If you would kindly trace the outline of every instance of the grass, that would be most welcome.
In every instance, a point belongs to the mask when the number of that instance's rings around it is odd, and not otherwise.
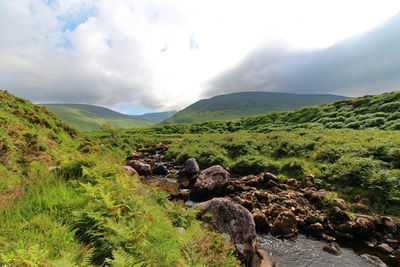
[[[118,132],[111,128],[110,143],[99,147],[91,140],[59,120],[44,107],[34,105],[28,101],[15,97],[4,91],[0,91],[0,143],[1,177],[2,187],[0,191],[0,265],[35,266],[85,266],[110,264],[118,266],[239,266],[234,249],[231,244],[225,242],[222,236],[211,232],[208,226],[196,220],[196,210],[188,209],[181,203],[169,202],[167,194],[153,187],[141,185],[135,177],[130,177],[123,173],[121,167],[125,159],[123,152],[116,144],[122,141],[119,137]],[[136,139],[136,143],[128,144],[134,147],[154,145],[162,139],[160,138]],[[179,233],[176,227],[185,227],[186,234]]]
[[[216,96],[209,99],[203,99],[187,107],[170,118],[166,119],[163,123],[194,123],[215,120],[228,120],[242,118],[271,112],[292,110],[306,106],[311,106],[329,102],[333,102],[339,100],[346,99],[346,97],[332,95],[310,94],[270,93],[272,92],[240,92]]]

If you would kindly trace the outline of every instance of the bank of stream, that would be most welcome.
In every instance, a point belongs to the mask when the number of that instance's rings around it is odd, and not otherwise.
[[[351,218],[337,206],[344,203],[339,203],[328,213],[320,206],[323,198],[323,191],[299,184],[303,182],[294,179],[282,183],[274,178],[273,174],[260,174],[243,177],[233,177],[226,181],[217,190],[207,195],[207,199],[217,196],[225,197],[247,208],[252,214],[257,226],[257,241],[258,247],[267,251],[268,255],[274,266],[400,266],[398,227],[391,218],[387,217],[376,219],[370,216],[360,214],[356,214],[356,218]],[[190,192],[198,176],[188,173],[183,166],[165,158],[170,142],[159,143],[155,148],[135,151],[127,160],[127,165],[132,166],[139,174],[143,183],[156,185],[169,192],[174,199],[182,199],[189,206],[193,206],[194,202],[190,199]],[[274,228],[280,214],[285,212],[293,213],[294,225],[283,225],[282,232],[277,232]],[[388,247],[382,246],[383,242],[391,242],[387,252],[383,250]],[[294,234],[287,235],[286,228],[292,229]],[[276,238],[285,235],[291,238]],[[194,201],[207,200],[198,198]]]

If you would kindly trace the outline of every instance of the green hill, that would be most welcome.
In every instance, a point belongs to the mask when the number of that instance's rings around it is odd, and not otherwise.
[[[132,128],[148,126],[158,123],[174,114],[174,111],[156,113],[152,113],[141,115],[125,115],[107,108],[98,106],[83,104],[44,104],[48,109],[56,114],[59,118],[67,123],[76,127],[82,131],[97,130],[104,124],[108,124],[113,127],[118,128]]]
[[[224,120],[235,119],[272,112],[290,110],[306,106],[311,106],[346,99],[349,97],[324,94],[297,94],[283,93],[261,92],[241,92],[216,96],[209,99],[204,99],[197,102],[180,111],[170,118],[166,119],[163,123],[192,123],[213,120]]]
[[[160,125],[143,129],[142,132],[147,131],[161,133],[210,133],[235,132],[241,130],[252,132],[268,132],[276,130],[311,129],[360,129],[375,128],[385,130],[400,130],[400,91],[395,91],[378,95],[369,95],[352,99],[348,99],[309,107],[305,107],[290,111],[274,112],[256,116],[233,120],[223,120],[202,122],[191,124],[174,124]]]

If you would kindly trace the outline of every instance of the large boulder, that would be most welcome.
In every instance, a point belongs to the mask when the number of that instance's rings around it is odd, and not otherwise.
[[[196,174],[200,172],[200,170],[199,166],[194,158],[191,158],[187,159],[184,165],[186,172],[191,175]]]
[[[206,169],[201,172],[196,181],[194,185],[190,194],[191,199],[195,201],[201,201],[208,200],[216,196],[220,196],[223,186],[230,176],[228,172],[219,165],[215,165]]]
[[[202,216],[208,213],[212,215],[210,219],[210,223],[217,232],[222,234],[228,238],[236,247],[240,253],[245,259],[247,263],[250,263],[257,250],[256,231],[255,224],[251,214],[246,208],[229,200],[222,198],[215,198],[211,200],[197,204],[197,205],[201,207],[201,214]]]
[[[290,211],[283,211],[278,215],[273,224],[271,228],[271,232],[273,235],[280,236],[288,236],[292,235],[297,232],[297,223],[295,215]]]
[[[139,174],[144,175],[150,175],[151,173],[151,166],[148,164],[142,162],[138,160],[129,160],[127,163],[128,166],[130,166],[136,170]]]

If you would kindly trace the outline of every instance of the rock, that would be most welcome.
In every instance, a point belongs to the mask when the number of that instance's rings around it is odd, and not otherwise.
[[[151,173],[151,166],[148,164],[142,162],[138,160],[129,160],[127,163],[127,165],[133,168],[141,175],[150,175]]]
[[[219,165],[215,165],[202,171],[196,181],[192,189],[191,194],[191,198],[195,201],[207,200],[215,196],[221,195],[220,194],[223,186],[229,178],[229,173]]]
[[[290,179],[288,180],[287,181],[287,185],[294,187],[298,187],[298,183],[296,179]]]
[[[334,222],[335,223],[340,223],[345,222],[350,220],[350,218],[347,213],[346,213],[340,209],[340,208],[336,206],[329,212],[329,217],[330,221]]]
[[[177,180],[180,185],[184,188],[188,188],[190,184],[190,180],[188,178],[180,177],[182,178],[178,178],[178,180]]]
[[[337,243],[333,242],[330,246],[325,246],[324,245],[323,250],[329,253],[337,256],[341,255],[341,249],[339,245]]]
[[[362,198],[360,201],[360,203],[367,206],[371,206],[372,204],[371,200],[368,198]]]
[[[375,231],[376,228],[374,223],[371,219],[363,217],[358,217],[355,222],[355,223],[352,228],[352,232],[355,237],[358,237],[364,239],[368,239],[372,236]]]
[[[130,166],[123,166],[122,168],[123,172],[127,174],[129,176],[136,176],[137,178],[141,178],[140,177],[138,173],[135,169]]]
[[[160,163],[155,163],[154,167],[153,168],[153,174],[156,175],[166,175],[168,174],[168,170],[165,166],[164,164]]]
[[[375,265],[382,267],[387,267],[387,266],[379,257],[367,254],[364,254],[360,255],[360,256],[369,262],[375,264],[373,265],[377,264]]]
[[[312,201],[320,203],[324,198],[325,196],[325,190],[322,189],[316,192],[313,192],[311,195],[311,199]]]
[[[229,235],[231,242],[235,245],[242,256],[244,256],[247,262],[251,262],[252,259],[257,250],[256,230],[254,221],[249,211],[242,206],[224,198],[214,198],[208,201],[200,203],[195,206],[201,206],[201,214],[202,216],[207,213],[211,213],[212,217],[210,223],[217,232],[222,234]]]
[[[398,228],[394,220],[390,217],[384,216],[380,216],[382,217],[379,217],[378,227],[383,231],[386,233],[393,234],[395,234],[398,230]]]
[[[243,199],[239,198],[238,201],[238,203],[244,207],[251,212],[254,206],[254,203],[252,201],[245,199]]]
[[[250,266],[253,267],[271,267],[273,266],[267,255],[267,253],[265,250],[259,249],[255,255],[254,255]]]
[[[348,209],[349,207],[349,206],[345,200],[339,198],[335,198],[337,199],[334,199],[334,206],[338,207],[343,210]]]
[[[264,232],[264,233],[268,232],[269,228],[269,222],[267,218],[264,214],[260,213],[253,213],[252,216],[256,226],[256,230],[260,232]]]
[[[184,165],[185,168],[187,173],[192,175],[200,172],[200,170],[199,166],[194,158],[191,158],[187,159]]]
[[[390,254],[394,252],[394,249],[392,247],[385,243],[383,243],[381,244],[376,247],[379,252],[386,254]]]
[[[360,195],[356,195],[355,197],[354,195],[353,201],[357,203],[358,202],[359,202],[361,198]]]
[[[324,229],[321,223],[315,223],[306,227],[305,230],[307,233],[317,237],[321,237],[324,232]]]
[[[178,178],[178,174],[176,173],[171,173],[167,175],[167,178],[173,179],[177,179]]]
[[[176,227],[176,230],[181,234],[186,234],[186,229],[182,227]]]
[[[180,190],[178,194],[178,196],[179,198],[185,200],[186,202],[189,198],[189,194],[188,191],[184,190]]]
[[[297,230],[296,216],[290,211],[282,211],[275,220],[271,228],[271,233],[274,235],[281,235],[286,236],[293,235]]]
[[[179,184],[172,182],[169,181],[165,179],[157,179],[154,183],[155,185],[165,191],[169,192],[171,195],[172,196],[178,196],[179,192]]]

